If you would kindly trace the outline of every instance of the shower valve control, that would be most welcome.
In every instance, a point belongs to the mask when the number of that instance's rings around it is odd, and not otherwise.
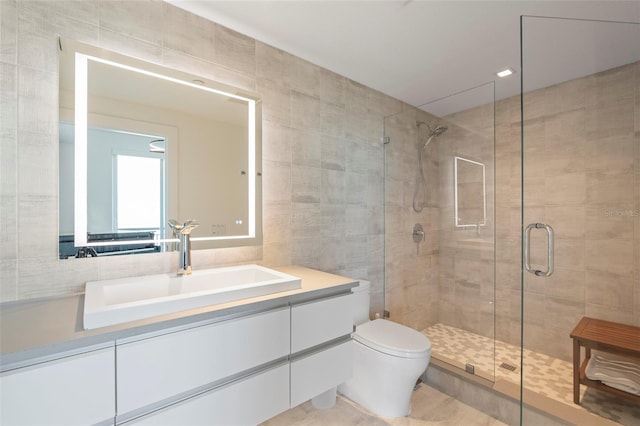
[[[419,254],[419,244],[424,240],[425,236],[424,230],[421,224],[415,224],[413,230],[413,235],[412,233],[414,243],[416,243],[417,247],[417,254]]]

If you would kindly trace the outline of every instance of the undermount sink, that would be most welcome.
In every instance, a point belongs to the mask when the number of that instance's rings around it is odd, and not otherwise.
[[[90,329],[158,316],[223,303],[297,289],[301,288],[301,279],[290,275],[257,265],[243,265],[237,266],[194,271],[191,275],[166,274],[87,282],[85,288],[84,313],[84,329]]]

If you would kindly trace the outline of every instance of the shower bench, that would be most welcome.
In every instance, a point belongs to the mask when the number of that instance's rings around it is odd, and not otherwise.
[[[640,327],[591,318],[584,316],[571,333],[570,336],[573,340],[573,375],[574,403],[580,404],[580,384],[595,388],[640,403],[640,396],[636,395],[605,385],[597,380],[591,380],[586,377],[585,370],[591,356],[591,349],[614,354],[636,357],[640,358]],[[581,352],[581,347],[585,347],[585,359],[580,366]]]

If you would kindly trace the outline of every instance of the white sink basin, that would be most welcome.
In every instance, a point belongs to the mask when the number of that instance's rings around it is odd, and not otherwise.
[[[85,288],[84,313],[84,329],[91,329],[111,325],[223,303],[301,288],[301,279],[257,265],[243,265],[239,266],[194,271],[192,275],[179,276],[174,273],[100,281],[87,282]]]

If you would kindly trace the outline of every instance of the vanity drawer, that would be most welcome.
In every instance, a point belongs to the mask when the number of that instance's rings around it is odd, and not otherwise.
[[[289,355],[290,342],[290,312],[288,307],[276,310],[159,336],[139,341],[117,345],[117,406],[119,415],[196,389]]]
[[[0,377],[0,424],[5,425],[27,424],[38,425],[52,424],[67,425],[94,424],[107,421],[113,422],[115,414],[115,397],[114,348],[108,348],[71,356],[3,373]]]
[[[353,358],[353,342],[349,340],[321,351],[304,356],[291,362],[291,407],[294,407],[348,380],[352,376]]]
[[[209,391],[127,423],[133,425],[171,425],[250,425],[260,423],[288,409],[289,405],[289,363],[274,368],[220,388]]]
[[[352,293],[348,294],[292,306],[291,319],[291,350],[292,354],[349,334],[353,332],[353,318],[354,314]]]

